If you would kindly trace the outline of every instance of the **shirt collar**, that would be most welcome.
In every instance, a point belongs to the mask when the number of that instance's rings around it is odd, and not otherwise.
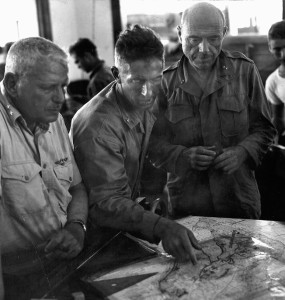
[[[118,105],[125,123],[129,126],[130,129],[132,129],[138,125],[138,123],[140,127],[142,132],[144,133],[144,128],[145,118],[146,118],[152,119],[154,123],[155,118],[152,112],[148,110],[145,111],[143,117],[144,120],[141,119],[136,112],[132,111],[127,111],[125,105],[124,106],[125,101],[124,97],[118,92],[118,87],[116,83],[114,86],[114,91]]]
[[[7,113],[8,117],[13,125],[15,126],[16,125],[16,121],[18,118],[22,118],[21,114],[20,113],[14,106],[12,102],[9,98],[5,90],[5,88],[3,82],[3,80],[0,84],[1,91],[0,96],[0,101]]]
[[[92,78],[101,68],[104,63],[104,60],[98,60],[95,64],[95,65],[90,75],[90,78]]]
[[[208,93],[212,92],[218,89],[222,86],[228,81],[232,79],[234,75],[233,68],[232,64],[223,51],[221,51],[215,63],[211,76],[213,79],[211,82],[211,86],[207,86]],[[185,90],[194,95],[200,95],[200,88],[196,82],[194,76],[192,75],[196,73],[191,71],[194,67],[190,64],[187,58],[183,55],[178,65],[178,83],[181,88]]]
[[[13,126],[16,126],[18,122],[19,123],[27,127],[26,121],[25,120],[22,116],[21,114],[15,106],[7,94],[2,80],[0,83],[1,94],[0,92],[0,101],[7,113],[7,115],[11,122]],[[41,130],[46,131],[49,129],[49,124],[40,123],[37,125]]]
[[[230,61],[226,56],[224,52],[221,49],[221,51],[215,62],[214,70],[216,70],[216,74],[217,78],[225,79],[226,78],[230,79],[233,75],[233,69],[232,65]],[[191,81],[191,76],[188,75],[192,73],[187,70],[194,68],[189,62],[185,55],[184,54],[178,64],[178,71],[179,69],[178,76],[181,85],[190,81]]]

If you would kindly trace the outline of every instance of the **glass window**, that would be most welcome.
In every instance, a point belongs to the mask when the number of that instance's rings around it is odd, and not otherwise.
[[[282,0],[267,1],[253,0],[234,0],[222,1],[216,0],[214,1],[207,1],[216,6],[224,12],[229,28],[228,35],[267,35],[268,30],[272,23],[282,20]],[[175,32],[176,35],[176,27],[180,21],[180,15],[183,10],[193,4],[199,2],[194,0],[167,0],[121,0],[121,5],[122,19],[125,26],[137,23],[151,27],[160,34],[160,35],[165,43]]]
[[[0,22],[1,33],[0,36],[0,46],[4,46],[8,42],[15,41],[20,38],[24,38],[30,36],[38,36],[39,33],[38,28],[36,5],[35,0],[0,0],[1,15]]]

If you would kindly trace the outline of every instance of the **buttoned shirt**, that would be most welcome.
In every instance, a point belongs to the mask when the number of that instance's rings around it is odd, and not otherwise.
[[[269,75],[266,81],[265,88],[266,93],[268,101],[272,103],[274,105],[280,105],[285,104],[285,78],[281,77],[279,73],[278,67],[274,72]]]
[[[0,205],[2,238],[1,239],[2,254],[15,253],[33,248],[45,241],[55,232],[62,228],[67,220],[67,208],[72,198],[69,192],[69,188],[81,182],[81,177],[74,159],[72,148],[64,122],[61,116],[54,122],[50,124],[38,124],[34,134],[29,129],[20,113],[7,98],[4,94],[4,88],[2,84],[0,98],[0,184],[1,188],[0,197]]]
[[[116,82],[109,85],[77,112],[72,121],[70,135],[74,145],[74,154],[89,195],[89,215],[94,224],[118,229],[127,228],[130,232],[138,222],[144,225],[141,233],[146,239],[154,240],[152,229],[158,216],[144,210],[135,200],[138,195],[140,178],[149,138],[154,121],[154,115],[149,111],[145,111],[143,119],[139,118],[138,114],[125,108],[124,102],[126,101],[118,92]]]
[[[153,163],[169,172],[167,185],[171,204],[174,214],[201,215],[224,217],[258,218],[261,212],[260,203],[260,197],[254,174],[254,170],[260,163],[275,135],[276,131],[270,120],[268,104],[261,79],[254,63],[239,52],[226,52],[222,51],[216,61],[209,79],[202,92],[195,79],[195,71],[185,56],[177,63],[166,70],[163,75],[163,91],[158,102],[159,116],[154,128],[150,144],[150,156]],[[185,149],[196,146],[214,146],[218,155],[224,148],[238,146],[245,148],[248,158],[237,171],[229,175],[212,167],[205,171],[194,170],[185,159],[182,154]]]

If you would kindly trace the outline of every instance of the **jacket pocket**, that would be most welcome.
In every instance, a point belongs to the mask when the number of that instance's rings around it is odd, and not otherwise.
[[[239,134],[243,130],[247,127],[248,123],[247,102],[247,95],[239,95],[238,97],[235,95],[233,95],[225,98],[218,99],[217,103],[219,111],[221,127],[222,135],[226,137],[234,136]]]
[[[7,165],[2,167],[2,199],[4,207],[9,213],[15,216],[22,217],[28,214],[34,214],[44,209],[47,205],[44,194],[45,187],[43,183],[41,178],[40,173],[42,169],[39,165],[33,162],[26,162],[24,163]]]

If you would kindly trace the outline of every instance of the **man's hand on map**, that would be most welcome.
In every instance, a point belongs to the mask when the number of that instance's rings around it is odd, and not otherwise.
[[[173,221],[169,220],[165,218],[161,218],[155,228],[154,234],[162,240],[162,244],[165,251],[181,261],[187,261],[191,260],[194,265],[197,261],[194,249],[201,250],[201,247],[198,242],[193,233],[185,227]]]

